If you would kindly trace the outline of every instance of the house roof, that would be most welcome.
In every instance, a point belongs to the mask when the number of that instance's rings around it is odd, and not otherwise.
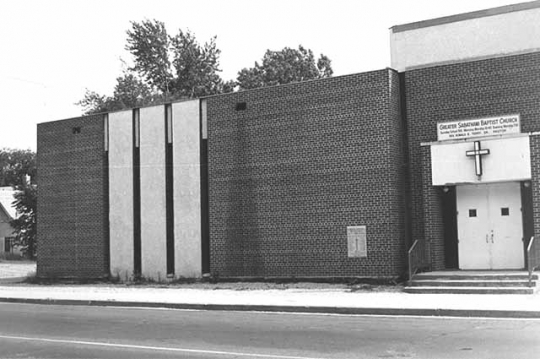
[[[15,200],[13,196],[16,192],[10,187],[0,187],[0,210],[3,210],[11,219],[15,219],[17,217],[17,213],[16,209],[12,206],[13,201]]]

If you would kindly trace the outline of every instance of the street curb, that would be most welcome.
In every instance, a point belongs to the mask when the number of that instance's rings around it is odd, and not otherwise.
[[[345,307],[307,306],[287,306],[228,304],[200,304],[178,303],[142,302],[126,301],[102,300],[44,299],[14,298],[5,297],[0,298],[0,302],[9,303],[56,305],[89,306],[111,306],[118,307],[159,308],[212,311],[242,311],[265,312],[305,313],[320,314],[363,315],[404,316],[449,317],[470,317],[493,318],[536,319],[540,319],[540,311],[502,310],[484,310],[450,309],[388,308],[367,308]]]

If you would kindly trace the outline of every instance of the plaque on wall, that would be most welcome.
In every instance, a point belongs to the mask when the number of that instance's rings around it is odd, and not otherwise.
[[[366,226],[347,226],[348,251],[348,257],[351,258],[358,257],[363,258],[367,257],[367,245]]]

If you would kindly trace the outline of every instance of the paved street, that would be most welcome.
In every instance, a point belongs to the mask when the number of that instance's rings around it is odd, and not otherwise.
[[[163,310],[152,309],[72,306],[15,304],[1,303],[0,308],[0,358],[7,358],[209,358],[432,358],[534,358],[540,351],[540,320],[488,319],[346,316],[239,312]]]

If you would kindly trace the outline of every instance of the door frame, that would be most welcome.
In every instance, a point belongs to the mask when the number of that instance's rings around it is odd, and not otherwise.
[[[522,216],[523,230],[523,250],[525,261],[525,268],[528,268],[527,248],[531,238],[534,234],[534,226],[533,203],[533,199],[532,186],[531,181],[522,181],[520,185],[521,191]]]
[[[444,263],[446,269],[459,269],[458,240],[457,213],[457,209],[456,186],[446,186],[442,188],[442,207],[443,219],[444,241]]]

